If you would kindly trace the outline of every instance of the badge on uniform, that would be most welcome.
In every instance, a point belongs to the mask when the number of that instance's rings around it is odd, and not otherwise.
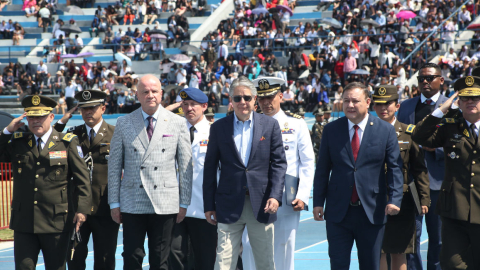
[[[52,141],[51,140],[48,146],[48,149],[50,149],[54,146],[55,146],[54,142]]]
[[[447,155],[452,159],[455,159],[456,157],[456,153],[452,151],[450,154]]]
[[[49,158],[52,159],[60,159],[67,158],[67,154],[66,151],[52,151],[54,152],[49,152]]]
[[[282,129],[281,133],[284,134],[294,134],[295,130],[293,129],[285,128],[283,129]]]
[[[84,158],[83,152],[81,147],[79,146],[77,146],[77,151],[80,157],[83,158]]]
[[[453,134],[453,137],[456,139],[460,139],[462,136],[463,135],[457,134]]]
[[[470,137],[469,133],[467,129],[464,129],[463,133],[466,137]]]
[[[28,143],[28,144],[31,148],[33,146],[33,142],[31,139]]]
[[[200,142],[200,146],[208,146],[208,144],[209,140],[201,140]]]

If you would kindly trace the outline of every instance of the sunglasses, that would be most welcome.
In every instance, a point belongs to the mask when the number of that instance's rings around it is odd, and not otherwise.
[[[476,101],[480,101],[480,96],[463,96],[459,97],[459,101],[460,100],[464,102],[467,102],[469,100]]]
[[[245,102],[249,102],[251,101],[253,97],[250,95],[245,95],[241,96],[234,96],[233,98],[234,102],[240,102],[242,99],[243,97],[243,100],[247,101]]]
[[[440,77],[442,76],[438,75],[430,75],[428,76],[419,76],[417,77],[418,81],[419,82],[423,82],[425,80],[429,83],[433,81],[435,78]]]

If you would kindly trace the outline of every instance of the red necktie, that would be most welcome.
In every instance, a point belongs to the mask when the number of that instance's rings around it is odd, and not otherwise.
[[[352,138],[351,144],[354,160],[356,162],[360,145],[360,143],[358,133],[359,126],[358,125],[354,125],[354,130],[355,128],[354,134]],[[355,182],[354,181],[353,191],[351,197],[351,202],[355,203],[356,202],[360,199],[359,198],[357,191]]]
[[[431,99],[427,99],[425,102],[425,104],[430,105],[431,105],[432,101]]]

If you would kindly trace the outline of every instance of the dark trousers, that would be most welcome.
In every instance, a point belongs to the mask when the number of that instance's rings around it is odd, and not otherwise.
[[[69,110],[73,108],[74,107],[74,103],[75,99],[76,98],[68,97],[66,99],[67,110]]]
[[[338,270],[348,270],[350,266],[352,246],[355,240],[358,253],[358,258],[360,269],[378,270],[380,266],[380,256],[385,228],[384,224],[380,225],[375,225],[370,222],[362,206],[350,206],[345,217],[341,222],[337,223],[326,221],[326,225],[327,237],[329,245],[329,253],[331,269]]]
[[[209,223],[204,219],[186,217],[181,223],[175,224],[170,256],[169,257],[169,266],[171,270],[188,270],[188,256],[193,250],[195,270],[212,270],[214,267],[216,257],[217,235],[217,228]],[[191,244],[191,249],[189,253],[189,241]]]
[[[122,213],[123,229],[123,238],[124,250],[123,254],[124,262],[124,270],[142,270],[143,258],[146,256],[144,246],[145,236],[148,236],[149,262],[149,269],[154,270],[168,270],[168,257],[170,253],[170,248],[172,240],[173,230],[176,219],[176,214],[165,215],[149,214],[134,214]]]
[[[439,259],[442,242],[441,233],[442,223],[439,215],[435,214],[436,205],[438,200],[439,192],[438,190],[430,190],[431,205],[428,212],[425,216],[426,227],[429,240],[428,242],[427,265],[427,270],[435,270],[440,269],[440,264]],[[409,270],[419,270],[423,269],[421,254],[420,241],[422,232],[422,228],[423,216],[417,216],[416,225],[416,242],[415,246],[417,247],[416,253],[412,254],[407,254],[407,265]]]
[[[29,233],[23,233],[15,231],[14,234],[14,244],[15,270],[35,270],[40,250],[42,250],[45,267],[46,270],[62,270],[66,269],[66,261],[69,242],[69,233],[63,233],[39,234]]]
[[[442,217],[442,234],[443,244],[441,252],[441,270],[462,269],[480,269],[480,258],[479,254],[480,250],[480,225],[464,221]]]
[[[116,252],[119,224],[113,221],[110,215],[105,216],[88,216],[86,221],[80,228],[80,232],[82,241],[76,246],[73,260],[68,260],[68,270],[86,270],[86,265],[85,261],[88,255],[88,244],[91,234],[93,239],[94,263],[93,270],[104,270],[108,269],[113,270],[115,269],[115,254]]]

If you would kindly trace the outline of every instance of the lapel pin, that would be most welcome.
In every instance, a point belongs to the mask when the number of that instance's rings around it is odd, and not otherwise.
[[[98,133],[99,135],[104,136],[103,133]]]
[[[373,126],[373,122],[370,122],[370,125]]]
[[[265,140],[265,137],[263,135],[260,140],[261,141]]]
[[[53,139],[58,139],[58,136],[53,136]]]

